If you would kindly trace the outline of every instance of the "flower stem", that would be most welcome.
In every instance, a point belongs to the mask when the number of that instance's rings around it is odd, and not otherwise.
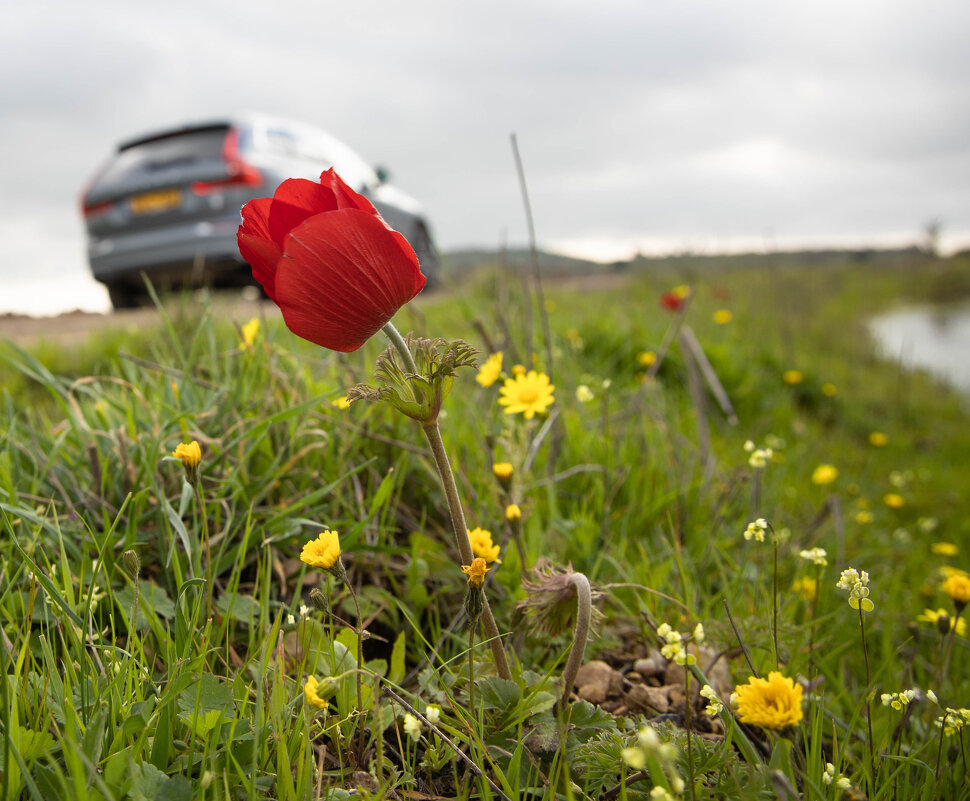
[[[866,670],[866,693],[865,700],[868,734],[868,741],[870,769],[869,774],[869,782],[870,796],[873,789],[873,779],[875,772],[875,764],[872,727],[870,696],[871,674],[865,631],[864,620],[864,611],[860,602],[859,611],[862,644]]]
[[[356,633],[356,652],[357,668],[355,672],[356,680],[357,709],[358,713],[359,748],[358,760],[363,763],[365,743],[365,729],[364,720],[365,714],[363,706],[362,685],[363,658],[362,651],[363,630],[361,612],[356,592],[350,582],[345,577],[345,583],[349,590],[354,603],[357,617]]]
[[[774,652],[776,665],[776,670],[780,669],[779,651],[778,642],[778,611],[777,607],[778,595],[777,585],[778,573],[778,544],[777,537],[772,528],[773,550],[773,571],[772,594],[772,621]]]
[[[382,330],[395,348],[401,356],[408,371],[412,374],[418,374],[417,366],[405,340],[393,324],[389,322],[384,325]]]
[[[463,511],[453,471],[445,449],[437,421],[433,421],[422,426],[430,446],[448,503],[453,530],[462,564],[470,565],[474,558]],[[484,634],[488,638],[499,675],[502,679],[512,680],[512,675],[505,649],[486,597],[481,617]]]
[[[577,593],[577,615],[572,646],[562,676],[562,694],[559,704],[560,708],[565,706],[582,662],[589,633],[592,615],[592,600],[590,582],[583,573],[571,573],[568,578]]]

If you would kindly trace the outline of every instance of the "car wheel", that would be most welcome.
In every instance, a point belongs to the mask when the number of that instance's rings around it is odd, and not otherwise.
[[[423,224],[419,224],[412,238],[411,244],[418,258],[420,269],[427,279],[426,286],[431,287],[438,283],[439,260],[437,251],[427,229]]]
[[[114,310],[135,308],[139,307],[143,302],[143,298],[142,294],[126,285],[117,284],[119,285],[107,285],[107,289],[112,306]]]

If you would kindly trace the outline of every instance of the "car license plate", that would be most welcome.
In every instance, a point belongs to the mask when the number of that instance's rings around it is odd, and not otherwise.
[[[181,204],[182,194],[179,189],[167,189],[143,194],[132,197],[130,201],[130,207],[133,214],[137,215],[154,214],[174,208]]]

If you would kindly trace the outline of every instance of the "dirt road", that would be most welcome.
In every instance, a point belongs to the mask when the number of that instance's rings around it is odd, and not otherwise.
[[[111,329],[127,329],[155,323],[160,318],[157,309],[153,307],[121,310],[101,314],[77,311],[66,313],[51,317],[32,317],[8,314],[0,316],[0,340],[9,340],[21,346],[28,346],[44,341],[64,346],[80,344],[93,332]],[[272,302],[245,296],[241,293],[227,291],[214,296],[212,303],[215,312],[225,319],[243,323],[255,316],[273,317],[279,315],[279,310]]]

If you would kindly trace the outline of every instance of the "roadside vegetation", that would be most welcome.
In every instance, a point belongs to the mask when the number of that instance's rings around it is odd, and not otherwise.
[[[415,421],[352,387],[371,381],[386,340],[380,335],[347,356],[298,340],[276,319],[240,324],[217,318],[210,306],[166,300],[157,328],[134,333],[106,330],[72,351],[0,343],[0,620],[1,798],[122,799],[486,798],[490,799],[965,798],[968,794],[970,543],[967,398],[877,355],[864,326],[868,317],[901,302],[943,302],[970,295],[970,260],[938,260],[914,254],[861,261],[835,255],[813,264],[678,259],[630,266],[599,283],[587,277],[536,285],[528,270],[485,269],[397,313],[400,331],[466,341],[479,350],[478,367],[459,368],[438,420],[476,552],[472,564],[459,557],[434,453]],[[489,641],[478,597],[484,595],[503,640]],[[510,659],[504,677],[496,647]]]

